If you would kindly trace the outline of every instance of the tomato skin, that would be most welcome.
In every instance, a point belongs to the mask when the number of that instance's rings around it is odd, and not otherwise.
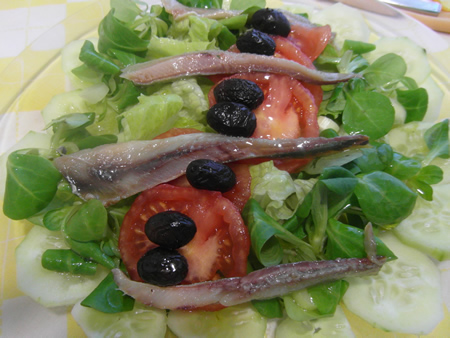
[[[332,35],[331,27],[329,25],[319,26],[309,26],[296,24],[291,25],[291,31],[288,37],[293,42],[298,45],[305,55],[306,54],[313,62],[321,54],[331,39]]]
[[[272,37],[276,44],[275,56],[281,58],[287,59],[293,61],[294,61],[311,69],[315,68],[311,59],[303,52],[298,44],[293,41],[293,39],[286,38],[279,36],[272,36]]]
[[[188,261],[189,269],[188,274],[183,283],[187,284],[211,280],[219,278],[219,272],[226,277],[245,276],[247,269],[247,258],[250,248],[250,240],[247,228],[244,223],[238,209],[218,192],[196,189],[192,187],[178,187],[167,184],[163,184],[145,191],[138,196],[125,216],[120,232],[119,241],[119,249],[123,261],[132,280],[142,281],[137,272],[137,261],[149,250],[157,246],[146,237],[144,230],[146,221],[153,215],[162,211],[173,210],[183,213],[193,219],[197,227],[197,232],[192,241],[178,250]]]

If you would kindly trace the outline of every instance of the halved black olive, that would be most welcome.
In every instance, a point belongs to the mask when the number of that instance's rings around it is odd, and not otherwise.
[[[268,8],[264,8],[259,10],[254,13],[250,21],[250,25],[254,28],[268,34],[279,35],[285,37],[289,35],[291,27],[289,22],[285,15],[281,12],[277,10]]]
[[[213,93],[215,98],[217,102],[234,102],[246,105],[248,107],[251,109],[257,108],[264,100],[264,93],[258,85],[252,81],[244,79],[234,78],[224,80],[217,85],[214,89]]]
[[[262,55],[273,56],[275,52],[276,45],[273,39],[267,34],[258,30],[254,29],[250,29],[245,32],[239,36],[236,42],[236,46],[240,52],[258,54]]]
[[[180,248],[190,242],[193,238],[197,229],[194,221],[186,215],[177,211],[168,210],[168,211],[161,212],[154,215],[148,219],[145,225],[145,232],[150,241],[161,246],[172,249]]]
[[[256,118],[253,112],[246,106],[242,104],[231,102],[220,102],[210,108],[207,113],[207,122],[213,129],[219,133],[230,136],[235,136],[250,137],[253,133],[256,127]]]
[[[236,176],[230,167],[224,164],[206,159],[199,159],[191,162],[187,167],[186,172],[186,176],[190,184],[197,189],[201,189],[224,192],[231,190],[236,183]]]
[[[145,255],[141,257],[137,264],[137,270],[139,275],[145,282],[160,286],[169,286],[176,285],[183,281],[187,275],[188,271],[188,264],[186,258],[177,252],[177,251],[161,247],[156,248],[148,251]]]

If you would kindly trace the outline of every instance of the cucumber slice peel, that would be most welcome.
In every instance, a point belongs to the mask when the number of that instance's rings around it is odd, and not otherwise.
[[[374,326],[383,330],[420,335],[430,333],[443,318],[443,303],[441,295],[440,273],[434,262],[424,254],[403,244],[391,233],[385,233],[378,236],[394,252],[398,259],[385,264],[378,275],[359,278],[348,278],[350,286],[343,298],[344,303],[348,310],[356,314]]]
[[[143,337],[162,338],[166,337],[167,323],[166,311],[145,306],[136,302],[133,310],[131,311],[114,314],[106,314],[91,308],[85,307],[78,303],[72,308],[72,315],[77,323],[81,327],[88,337],[131,337],[136,338]]]
[[[393,230],[396,236],[404,243],[430,255],[435,258],[442,261],[450,258],[450,184],[442,184],[433,186],[433,201],[426,201],[420,198],[417,201],[415,208],[410,216],[404,220]]]
[[[168,327],[176,336],[182,338],[193,337],[264,337],[267,325],[267,319],[261,315],[249,304],[245,304],[228,308],[215,312],[207,312],[199,311],[195,312],[175,311],[170,311],[168,317]]]
[[[48,307],[72,305],[84,298],[103,280],[107,273],[106,269],[99,266],[96,275],[90,276],[74,275],[70,273],[64,273],[56,272],[44,269],[41,264],[41,258],[44,251],[48,249],[69,249],[59,232],[53,232],[39,226],[34,226],[26,236],[16,250],[17,283],[20,290],[42,305]]]

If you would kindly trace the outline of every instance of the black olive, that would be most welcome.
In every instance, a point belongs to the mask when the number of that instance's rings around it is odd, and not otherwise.
[[[254,13],[250,21],[250,25],[254,28],[259,30],[268,34],[279,35],[285,37],[289,35],[291,29],[290,24],[288,20],[284,14],[277,10],[268,8],[258,10]]]
[[[176,285],[185,279],[188,272],[188,264],[186,258],[177,252],[177,251],[161,247],[157,247],[157,248],[150,250],[143,256],[139,260],[137,264],[137,270],[139,275],[145,282],[160,286],[167,286]]]
[[[254,109],[260,105],[264,100],[264,94],[260,87],[254,82],[250,80],[235,78],[224,80],[217,85],[214,89],[213,93],[215,98],[217,102],[234,102],[246,105],[249,109]]]
[[[236,176],[230,167],[224,164],[206,159],[199,159],[191,162],[187,167],[186,172],[186,176],[190,184],[197,189],[201,189],[224,192],[231,190],[236,183]]]
[[[236,42],[236,46],[240,52],[257,54],[271,56],[275,54],[276,45],[273,39],[267,34],[255,29],[250,29],[245,32],[239,36]]]
[[[193,238],[197,230],[195,223],[191,218],[184,214],[176,211],[167,211],[161,212],[154,215],[148,219],[145,225],[145,232],[150,241],[154,242],[154,243],[167,248],[174,249],[180,248],[190,242]]]
[[[230,136],[235,136],[250,137],[253,133],[256,127],[256,118],[253,112],[246,106],[242,104],[231,102],[220,102],[210,108],[207,113],[207,122],[213,129],[219,133]]]

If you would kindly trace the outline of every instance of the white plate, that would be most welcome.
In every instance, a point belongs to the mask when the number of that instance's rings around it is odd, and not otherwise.
[[[50,97],[65,90],[68,87],[60,68],[59,48],[51,50],[46,54],[40,53],[37,47],[51,40],[63,26],[66,34],[66,42],[95,35],[99,20],[107,13],[109,0],[90,1],[83,9],[66,19],[42,35],[19,55],[0,75],[0,154],[4,153],[20,139],[29,130],[42,130],[44,126],[39,113],[48,101]],[[29,225],[22,222],[12,222],[0,214],[0,247],[2,279],[1,289],[2,304],[2,333],[5,337],[12,336],[32,337],[41,336],[80,336],[82,333],[65,309],[50,310],[43,308],[22,295],[16,288],[15,275],[14,249],[29,229]],[[430,57],[433,77],[445,93],[444,106],[450,107],[450,68],[448,43],[436,33],[420,23],[398,12],[398,16],[390,17],[366,11],[362,11],[374,33],[379,36],[407,36],[426,49]],[[302,4],[318,8],[324,8],[334,4],[329,1],[297,0],[299,1],[284,1],[288,4]],[[378,337],[385,334],[379,330],[370,332]],[[0,169],[0,179],[5,174],[3,165]],[[147,3],[156,3],[159,1],[151,0]],[[448,298],[450,291],[445,290]]]

